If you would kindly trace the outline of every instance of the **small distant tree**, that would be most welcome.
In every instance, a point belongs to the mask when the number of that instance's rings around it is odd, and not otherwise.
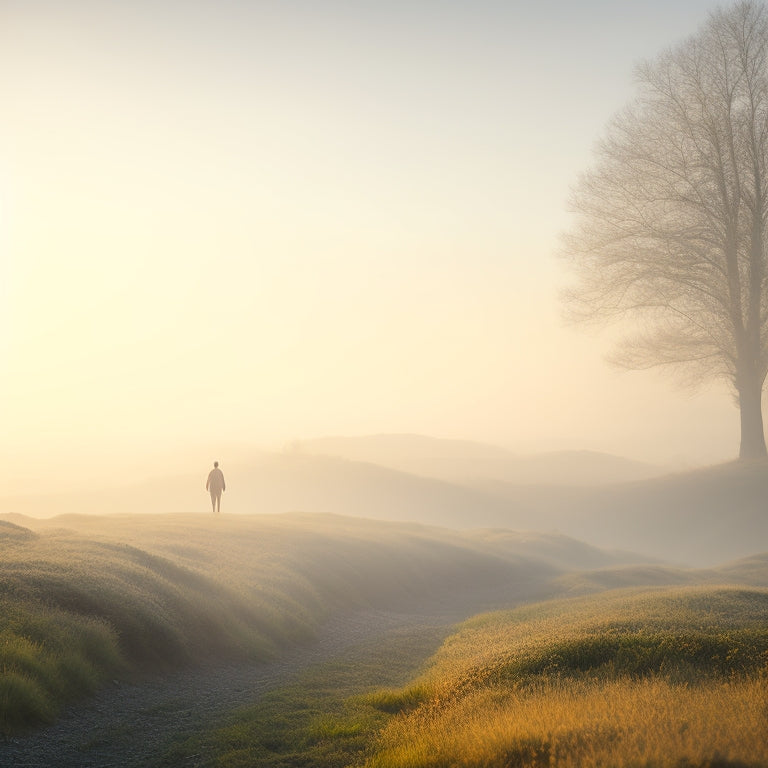
[[[638,96],[610,125],[597,149],[594,167],[580,177],[571,198],[576,223],[565,237],[565,254],[572,262],[577,280],[565,297],[571,316],[580,319],[632,321],[635,332],[618,349],[614,361],[630,369],[672,365],[689,384],[720,377],[731,384],[741,416],[740,458],[766,456],[761,397],[768,367],[768,300],[766,258],[768,215],[768,19],[764,5],[749,1],[713,13],[697,35],[637,68]]]

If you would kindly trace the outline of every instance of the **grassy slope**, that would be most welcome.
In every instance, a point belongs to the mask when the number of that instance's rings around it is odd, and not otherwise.
[[[510,602],[524,595],[581,594],[625,584],[716,583],[768,584],[768,559],[762,555],[709,572],[683,572],[648,566],[617,566],[610,557],[560,536],[514,534],[508,531],[460,532],[331,516],[301,515],[242,517],[118,515],[109,517],[71,516],[45,520],[14,519],[26,526],[0,522],[0,670],[0,728],[8,734],[53,717],[63,701],[88,693],[109,677],[181,662],[195,663],[214,655],[265,656],[279,647],[307,636],[329,614],[357,605],[388,605],[454,594],[461,589],[484,590]],[[548,611],[574,605],[573,626],[592,627],[589,606],[606,610],[605,600],[592,598],[549,605]],[[377,701],[386,710],[422,700],[423,681],[408,691],[382,694]],[[725,661],[747,659],[728,638],[714,649]],[[695,688],[716,696],[730,695],[734,708],[747,695],[743,689]],[[734,625],[731,639],[763,642],[751,629]],[[600,569],[570,575],[558,563]],[[594,656],[612,647],[593,643],[588,649]],[[747,591],[723,593],[729,602],[735,596],[758,594]],[[640,660],[654,653],[640,642]],[[692,616],[711,601],[704,594]],[[614,599],[614,608],[626,602],[628,592]],[[674,632],[683,626],[676,617],[670,626]],[[487,638],[477,636],[474,645],[484,647]],[[605,700],[602,687],[589,694]],[[571,685],[564,698],[579,691]],[[649,614],[640,612],[639,627]],[[510,622],[523,622],[521,613]],[[676,654],[683,650],[667,643]],[[763,627],[766,606],[761,604]]]
[[[227,768],[311,765],[315,768],[340,768],[364,763],[387,768],[441,766],[531,766],[604,765],[683,766],[702,765],[717,752],[749,754],[766,725],[764,666],[768,649],[768,555],[705,571],[679,571],[663,567],[633,566],[563,574],[551,586],[560,595],[581,595],[575,599],[561,597],[515,610],[482,615],[465,623],[429,662],[426,671],[403,688],[383,688],[392,665],[376,665],[376,654],[352,669],[323,667],[257,705],[233,714],[229,723],[178,746],[170,764],[178,764],[190,755],[206,754],[205,765]],[[419,663],[404,647],[398,658],[404,662]],[[728,717],[720,719],[720,706],[728,708]]]
[[[419,527],[328,516],[117,516],[108,517],[68,516],[45,520],[27,520],[28,527],[0,521],[0,730],[9,733],[52,718],[65,700],[91,692],[109,676],[226,656],[266,656],[287,643],[303,639],[329,614],[362,605],[385,605],[455,593],[463,589],[512,594],[520,585],[543,584],[557,572],[550,560],[537,559],[537,550],[548,551],[546,536],[526,547],[519,542],[487,542],[481,537]]]
[[[371,696],[373,705],[399,711],[385,728],[369,765],[373,768],[423,768],[453,765],[490,768],[513,765],[525,768],[536,766],[768,766],[768,711],[765,704],[768,693],[768,589],[694,587],[656,590],[622,590],[481,616],[464,624],[435,655],[428,670],[408,688]]]

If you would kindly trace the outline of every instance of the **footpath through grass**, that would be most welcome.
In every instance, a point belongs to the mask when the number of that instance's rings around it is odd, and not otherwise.
[[[29,527],[0,520],[0,735],[10,736],[55,719],[65,704],[93,692],[111,678],[128,678],[215,659],[267,659],[312,636],[321,623],[340,611],[420,600],[466,588],[482,591],[513,590],[518,583],[543,583],[556,572],[550,565],[519,555],[512,543],[506,548],[473,536],[417,526],[329,516],[297,515],[272,516],[130,515],[106,517],[68,516],[50,520],[25,520]]]
[[[192,755],[212,766],[316,766],[365,765],[371,768],[615,767],[768,766],[768,622],[768,591],[763,588],[684,588],[610,591],[477,617],[444,642],[421,675],[401,687],[441,634],[426,627],[413,638],[393,637],[317,670],[194,742],[179,745],[175,756]],[[636,571],[607,571],[578,583],[560,578],[548,538],[451,531],[330,516],[219,517],[130,515],[99,518],[76,516],[22,526],[0,521],[0,734],[11,735],[55,718],[65,703],[93,691],[112,677],[130,677],[215,658],[264,660],[312,636],[323,622],[343,611],[412,606],[470,591],[510,603],[563,589],[596,590],[605,581],[647,578]],[[761,558],[727,569],[730,580],[766,585],[768,560]],[[684,582],[701,577],[693,572],[678,576]],[[711,571],[704,581],[724,575]]]
[[[401,686],[413,676],[451,630],[450,626],[423,621],[383,633],[374,640],[354,645],[332,660],[311,667],[292,684],[270,692],[254,705],[237,711],[209,731],[184,740],[173,747],[159,765],[169,767],[191,764],[208,768],[284,768],[304,766],[315,768],[337,768],[357,764],[364,759],[375,735],[389,718],[386,713],[370,705],[369,691]]]
[[[388,636],[332,663],[318,666],[293,685],[274,692],[254,706],[235,713],[226,723],[179,746],[166,758],[168,767],[190,763],[207,768],[510,768],[766,768],[768,762],[768,589],[720,588],[617,590],[586,598],[555,600],[475,617],[459,626],[427,661],[428,650],[443,632],[422,632],[409,638]],[[423,671],[404,686],[402,682],[421,658]]]

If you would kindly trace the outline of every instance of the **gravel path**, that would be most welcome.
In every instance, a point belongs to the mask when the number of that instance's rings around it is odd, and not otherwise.
[[[0,746],[0,768],[149,768],[159,765],[160,758],[175,737],[196,732],[211,725],[230,710],[256,702],[267,692],[290,682],[302,671],[312,665],[333,660],[344,654],[344,660],[353,663],[364,660],[365,644],[393,633],[424,631],[425,627],[447,628],[483,607],[476,601],[465,599],[446,605],[432,604],[401,610],[366,610],[335,619],[323,628],[311,644],[292,649],[278,660],[258,663],[220,665],[184,670],[135,684],[121,684],[106,688],[93,698],[69,710],[53,725],[25,737],[15,738]],[[195,766],[195,759],[183,765]]]

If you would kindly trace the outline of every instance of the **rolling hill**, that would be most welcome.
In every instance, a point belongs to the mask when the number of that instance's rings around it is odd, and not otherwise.
[[[473,484],[494,481],[528,484],[589,486],[640,480],[665,474],[664,468],[608,454],[591,451],[561,451],[521,456],[500,447],[472,441],[441,439],[411,434],[381,434],[358,437],[330,437],[298,442],[292,445],[293,451],[308,455],[327,456],[374,464],[409,473],[461,484]]]
[[[555,529],[602,547],[627,548],[673,562],[700,566],[713,564],[768,551],[768,462],[743,463],[736,462],[643,481],[591,488],[520,486],[509,484],[487,484],[485,490],[497,497],[506,499],[517,527],[536,527],[543,530]]]
[[[517,483],[492,479],[452,482],[408,473],[379,465],[328,456],[293,453],[254,455],[247,464],[225,466],[228,484],[222,507],[225,513],[266,514],[300,511],[422,523],[460,529],[479,528],[557,532],[603,549],[629,551],[683,565],[706,566],[768,551],[768,463],[743,464],[737,463],[642,480],[593,486]],[[203,474],[157,478],[140,485],[72,494],[0,498],[0,514],[17,513],[44,518],[70,512],[93,514],[130,513],[211,513]]]

